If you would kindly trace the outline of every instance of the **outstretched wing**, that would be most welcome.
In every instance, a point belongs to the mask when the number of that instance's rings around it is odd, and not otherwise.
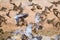
[[[14,4],[16,3],[12,3],[10,4],[14,5],[13,10],[17,10],[19,8]]]

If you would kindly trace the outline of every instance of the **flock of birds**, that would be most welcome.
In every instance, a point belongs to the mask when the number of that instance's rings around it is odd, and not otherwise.
[[[53,13],[54,13],[54,15],[58,18],[58,20],[60,20],[59,14],[60,15],[60,12],[58,11],[58,9],[52,7],[55,5],[56,8],[60,4],[60,1],[58,1],[56,2],[54,1],[54,2],[49,2],[53,4],[50,7],[45,7],[45,9],[42,12],[42,13],[37,12],[35,16],[34,22],[35,21],[35,23],[30,23],[28,24],[26,23],[26,28],[24,32],[19,29],[19,30],[17,30],[15,31],[12,34],[17,35],[17,34],[21,34],[22,35],[21,38],[22,38],[22,40],[42,40],[42,37],[40,35],[34,35],[32,34],[32,28],[33,28],[33,26],[36,26],[34,27],[34,30],[36,30],[36,31],[39,30],[39,27],[41,30],[43,27],[42,23],[46,20],[46,19],[48,24],[53,24],[54,26],[56,26],[56,27],[59,25],[60,26],[60,21],[55,24],[53,23],[55,19],[54,17],[53,19],[50,20],[49,19],[47,19],[47,14],[50,14],[49,12],[51,12],[51,10],[53,8]],[[22,21],[22,24],[21,25],[24,25],[25,24],[25,20],[23,20],[29,16],[29,14],[26,13],[23,13],[23,10],[24,10],[22,6],[22,3],[20,3],[20,5],[18,6],[15,5],[15,3],[12,3],[12,0],[10,0],[10,4],[12,4],[14,6],[13,9],[11,9],[8,11],[8,13],[6,13],[7,18],[8,17],[11,18],[11,16],[9,15],[11,10],[15,11],[20,10],[20,12],[19,13],[15,15],[14,19],[15,18],[16,21],[16,24],[17,26],[20,26],[20,24],[19,24]],[[35,9],[37,8],[37,9],[42,10],[42,7],[38,4],[33,3],[31,5],[28,6],[32,6],[31,11],[33,11],[34,12]],[[2,23],[4,22],[6,24],[8,23],[6,22],[7,20],[5,19],[5,17],[2,16],[2,15],[0,15],[0,27],[2,27]],[[7,40],[16,40],[16,38],[14,36],[7,38]],[[0,11],[6,11],[7,10],[7,8],[3,7],[0,9]],[[33,0],[29,0],[29,2],[32,2]],[[43,18],[43,14],[46,18]],[[47,10],[49,10],[47,11]],[[48,12],[48,11],[50,11]],[[58,39],[57,40],[58,40]]]

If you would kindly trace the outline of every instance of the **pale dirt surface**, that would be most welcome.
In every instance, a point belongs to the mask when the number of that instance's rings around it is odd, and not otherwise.
[[[14,17],[16,14],[17,12],[18,14],[19,10],[17,11],[11,11],[10,14],[11,18],[9,18],[5,15],[8,11],[8,10],[13,8],[13,4],[12,6],[9,2],[9,0],[0,0],[0,8],[3,7],[9,8],[8,9],[6,12],[2,11],[0,11],[0,15],[4,15],[2,16],[6,17],[7,21],[8,24],[5,25],[4,23],[2,28],[1,26],[1,28],[5,31],[3,32],[8,31],[6,32],[12,31],[18,29],[24,29],[25,27],[26,26],[20,27],[18,27],[14,24],[16,23]],[[34,19],[36,12],[40,12],[40,14],[42,10],[44,10],[45,5],[46,6],[48,6],[48,7],[52,5],[50,2],[55,1],[59,1],[57,0],[33,0],[33,3],[39,4],[39,5],[44,9],[41,10],[36,9],[35,12],[34,12],[30,10],[32,8],[28,6],[26,6],[28,4],[26,2],[28,2],[28,0],[13,0],[12,2],[16,4],[18,6],[20,3],[21,1],[23,3],[24,9],[24,13],[28,13],[30,15],[25,19],[28,23],[33,22],[34,24]],[[48,36],[52,36],[56,34],[60,34],[60,29],[59,31],[60,26],[59,28],[53,27],[53,25],[52,24],[48,24],[45,22],[43,23],[44,29],[45,30],[41,30],[37,31],[39,35],[40,34]],[[50,12],[50,14],[48,14],[47,19],[51,19],[56,18],[55,22],[56,21],[59,21],[53,13],[54,12]],[[52,10],[54,8],[57,8],[60,12],[60,5],[58,5],[58,7],[53,6]],[[24,4],[26,3],[26,5]]]

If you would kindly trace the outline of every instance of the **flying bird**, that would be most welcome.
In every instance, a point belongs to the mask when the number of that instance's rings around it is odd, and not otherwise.
[[[13,10],[17,11],[18,8],[15,3],[11,3],[13,6],[14,4]]]
[[[17,7],[15,3],[12,3],[10,4],[14,5],[13,10],[17,11],[18,9],[22,12],[23,12],[22,3],[18,4],[20,5],[18,6]]]
[[[36,10],[35,6],[34,5],[31,9],[32,11]]]
[[[37,10],[38,9],[42,9],[40,5],[36,5]]]
[[[20,3],[18,7],[18,9],[21,9],[22,7],[22,3]]]
[[[18,13],[22,13],[23,12],[22,3],[20,3],[18,7],[18,9],[21,11]]]
[[[57,9],[53,9],[53,12],[55,16],[59,19],[60,19],[60,17],[57,15],[60,15],[60,14],[59,10],[58,12]]]
[[[54,18],[50,20],[48,18],[47,22],[48,24],[53,23],[53,21],[56,19]]]
[[[48,16],[46,15],[50,13],[46,11],[48,10],[44,9],[42,12],[43,15]]]
[[[3,6],[0,10],[1,11],[6,11],[8,9],[4,7]]]
[[[49,2],[53,4],[57,7],[58,5],[56,4],[60,4],[60,1],[55,2],[54,0],[53,2]]]
[[[25,21],[24,19],[29,16],[27,15],[29,14],[23,13],[20,14],[16,14],[14,18],[15,18],[17,26],[19,26],[19,20],[20,18],[21,20],[20,21],[23,22],[24,25]]]
[[[51,6],[47,7],[45,7],[45,10],[49,10],[51,13],[51,10],[53,6],[52,4]]]

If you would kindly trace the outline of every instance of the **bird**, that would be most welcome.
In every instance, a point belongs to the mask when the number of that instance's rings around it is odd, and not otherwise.
[[[0,27],[3,22],[6,24],[8,24],[6,22],[7,20],[4,16],[0,15]]]
[[[42,9],[40,5],[36,5],[37,10],[38,9]]]
[[[22,7],[22,3],[20,3],[18,7],[18,9],[21,9]]]
[[[13,10],[18,11],[16,10],[20,10],[20,12],[23,12],[22,3],[18,4],[20,5],[18,6],[17,7],[15,3],[11,3],[13,6],[14,4]]]
[[[60,17],[58,16],[60,13],[57,9],[53,9],[53,12],[55,16],[59,19],[60,19]]]
[[[45,7],[45,10],[49,10],[51,13],[51,10],[53,6],[52,4],[51,6],[47,7]]]
[[[25,20],[24,19],[28,17],[28,14],[26,13],[22,13],[20,14],[16,14],[14,18],[15,18],[17,26],[19,26],[19,20],[20,18],[21,20],[20,21],[23,22],[24,25]]]
[[[34,5],[31,9],[32,11],[36,10],[35,6]]]
[[[54,0],[53,2],[49,2],[53,4],[57,7],[58,5],[56,4],[60,4],[60,1],[55,2]]]
[[[14,6],[12,10],[17,10],[17,7],[15,3],[12,3],[12,0],[10,0],[10,4],[12,4]]]
[[[45,8],[42,12],[43,15],[47,16],[47,14],[50,14]]]
[[[31,8],[32,9],[30,10],[35,12],[36,8],[38,9],[42,9],[41,8],[40,6],[36,6],[39,4],[31,3],[29,6],[33,7]]]
[[[50,8],[46,7],[45,8],[42,12],[42,15],[43,13],[46,17],[48,13],[49,14],[50,14],[47,10],[47,8],[50,12],[50,10],[52,7],[53,6],[48,7]]]
[[[48,18],[47,22],[48,24],[53,23],[53,21],[56,19],[54,18],[50,20]]]
[[[8,9],[4,7],[3,6],[0,10],[1,11],[6,11]]]
[[[22,13],[24,9],[22,7],[22,3],[20,3],[18,7],[18,9],[21,11],[18,13]]]
[[[13,10],[17,11],[18,8],[15,3],[9,3],[13,5],[14,5]]]

